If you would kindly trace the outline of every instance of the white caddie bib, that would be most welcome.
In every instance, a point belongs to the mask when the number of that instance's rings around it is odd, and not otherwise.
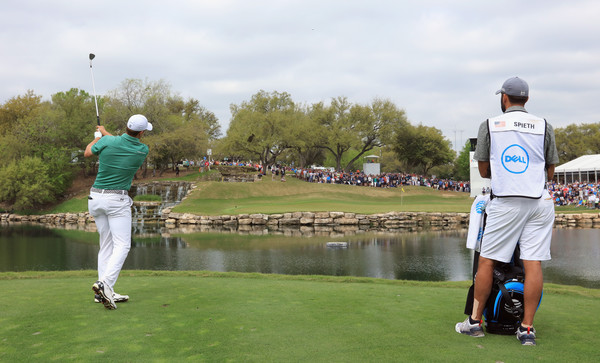
[[[520,197],[541,198],[545,183],[545,167],[544,146],[546,123],[545,119],[520,111],[512,111],[488,120],[490,136],[490,166],[492,174],[492,191],[495,196],[502,197],[516,196]]]

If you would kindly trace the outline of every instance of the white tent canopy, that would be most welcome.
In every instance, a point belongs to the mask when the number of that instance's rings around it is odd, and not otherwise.
[[[585,155],[570,161],[555,168],[555,174],[558,181],[565,184],[575,182],[573,181],[586,182],[591,182],[598,183],[598,174],[600,174],[600,154],[596,154],[594,155]]]

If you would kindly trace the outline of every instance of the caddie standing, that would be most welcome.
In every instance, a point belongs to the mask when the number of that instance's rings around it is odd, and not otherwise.
[[[493,269],[496,261],[509,263],[518,242],[525,270],[523,318],[516,334],[522,345],[535,345],[536,334],[533,323],[535,313],[542,294],[543,280],[541,261],[550,260],[550,249],[554,215],[553,201],[546,188],[546,180],[553,179],[555,166],[558,162],[558,155],[552,126],[544,119],[528,113],[524,107],[529,98],[529,85],[517,76],[505,81],[496,94],[501,94],[501,107],[503,114],[485,121],[480,125],[474,158],[478,161],[479,172],[483,178],[491,178],[491,199],[486,208],[487,220],[481,243],[481,250],[475,282],[473,309],[471,315],[463,322],[455,325],[456,332],[476,337],[484,336],[481,324],[482,314],[491,291],[493,280]]]
[[[98,280],[92,286],[97,302],[102,302],[105,307],[112,310],[117,308],[115,302],[127,301],[129,296],[114,293],[114,286],[130,249],[131,245],[131,235],[132,217],[131,210],[132,200],[128,194],[134,175],[144,161],[149,151],[148,147],[139,141],[146,130],[152,130],[152,125],[145,116],[137,114],[130,117],[127,123],[126,133],[119,136],[114,136],[107,132],[103,126],[98,126],[94,140],[88,144],[84,153],[84,157],[98,156],[99,160],[98,174],[92,187],[88,199],[88,206],[90,214],[94,217],[99,235],[98,272]]]

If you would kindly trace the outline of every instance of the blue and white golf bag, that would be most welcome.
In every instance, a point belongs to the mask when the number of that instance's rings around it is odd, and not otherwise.
[[[524,305],[524,285],[525,277],[523,265],[520,255],[519,245],[517,245],[511,262],[507,263],[503,263],[497,262],[493,272],[493,283],[491,292],[486,304],[483,315],[484,315],[486,332],[494,334],[502,334],[511,335],[515,333],[520,324],[523,317]],[[465,314],[470,315],[472,311],[474,290],[473,284],[469,290],[465,310]],[[479,253],[476,252],[474,257],[473,280],[474,284],[478,265]]]

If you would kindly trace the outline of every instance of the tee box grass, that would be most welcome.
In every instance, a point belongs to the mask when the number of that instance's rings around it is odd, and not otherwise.
[[[93,301],[91,286],[96,277],[94,270],[93,271],[0,273],[0,362],[92,361],[131,362],[383,362],[463,362],[467,360],[483,362],[549,361],[556,362],[595,362],[600,353],[599,319],[594,318],[600,307],[600,291],[548,284],[536,320],[539,344],[535,347],[522,347],[515,337],[487,334],[482,339],[456,334],[453,324],[464,319],[462,312],[468,284],[464,282],[446,283],[402,281],[351,277],[295,276],[211,272],[123,271],[116,287],[118,292],[131,295],[130,302],[118,304],[118,310],[108,310]]]

